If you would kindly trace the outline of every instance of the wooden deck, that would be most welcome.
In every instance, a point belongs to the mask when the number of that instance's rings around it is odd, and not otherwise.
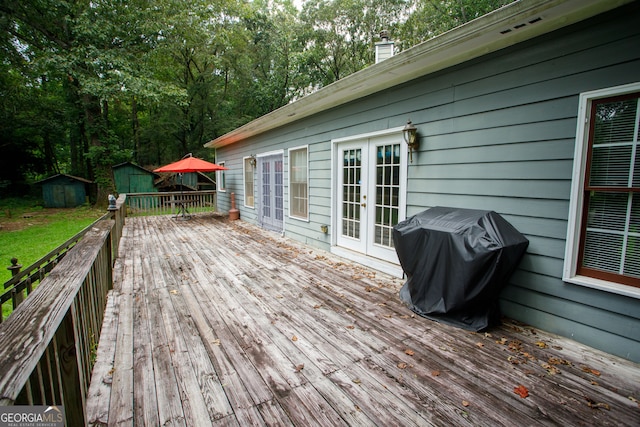
[[[511,321],[487,333],[473,333],[437,323],[412,314],[397,298],[402,282],[239,221],[231,222],[212,216],[197,216],[186,222],[165,216],[128,218],[115,271],[115,287],[110,295],[87,406],[89,425],[181,425],[410,426],[414,425],[471,426],[521,426],[544,425],[573,426],[639,426],[640,420],[640,366],[585,347],[574,342]]]

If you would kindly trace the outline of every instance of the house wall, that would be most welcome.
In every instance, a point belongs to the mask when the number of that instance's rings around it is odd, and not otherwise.
[[[508,286],[501,295],[501,308],[507,316],[640,363],[640,300],[567,283],[561,280],[565,248],[579,96],[583,92],[640,81],[640,6],[635,3],[612,12],[371,96],[236,144],[218,149],[216,157],[231,169],[226,172],[227,192],[218,195],[220,208],[228,208],[228,193],[235,192],[242,219],[256,221],[256,211],[243,207],[242,156],[285,148],[285,171],[288,166],[286,149],[308,144],[310,161],[310,220],[306,222],[285,218],[285,232],[287,236],[324,249],[330,249],[330,236],[320,233],[320,224],[330,224],[331,139],[402,126],[409,117],[418,128],[421,146],[408,169],[407,216],[434,206],[442,206],[494,210],[502,215],[530,240],[528,251]],[[285,201],[288,196],[285,176]]]

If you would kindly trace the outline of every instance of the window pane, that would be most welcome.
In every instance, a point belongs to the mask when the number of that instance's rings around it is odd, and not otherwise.
[[[589,180],[589,186],[607,186],[626,187],[637,184],[638,168],[637,138],[638,126],[638,99],[634,98],[623,101],[601,102],[594,105],[594,125],[592,141],[592,151],[591,168]]]
[[[290,194],[290,215],[304,219],[308,218],[308,163],[307,148],[303,148],[289,151],[290,183],[289,188]],[[343,197],[348,196],[345,193]]]
[[[591,192],[589,202],[589,210],[587,223],[587,227],[592,228],[613,230],[624,231],[626,222],[628,195],[627,193],[617,193]]]
[[[620,270],[622,250],[623,236],[618,234],[613,234],[594,231],[587,231],[584,251],[583,266],[585,267],[612,273],[619,274]]]
[[[244,160],[244,197],[245,205],[249,207],[254,207],[254,169],[251,162],[252,159],[248,158]]]
[[[636,120],[637,106],[637,98],[624,101],[608,102],[596,104],[593,142],[594,146],[619,142],[627,143],[633,141]]]
[[[625,187],[629,186],[632,149],[632,145],[616,146],[593,147],[591,171],[589,184],[594,187],[607,187],[605,186]]]

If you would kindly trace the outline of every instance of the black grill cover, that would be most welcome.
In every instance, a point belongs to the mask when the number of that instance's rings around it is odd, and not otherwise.
[[[394,227],[393,235],[396,252],[407,279],[400,292],[400,299],[417,313],[431,319],[475,331],[479,331],[499,323],[500,314],[498,303],[499,293],[507,283],[525,252],[529,241],[499,214],[492,211],[487,211],[442,207],[433,207],[401,222]]]

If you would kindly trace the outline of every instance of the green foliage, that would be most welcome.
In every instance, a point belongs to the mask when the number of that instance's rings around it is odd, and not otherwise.
[[[102,190],[110,187],[110,166],[129,160],[144,166],[156,166],[179,159],[185,154],[205,155],[203,144],[279,107],[374,63],[374,47],[382,30],[387,30],[399,49],[405,49],[510,2],[506,0],[307,0],[301,10],[296,9],[291,0],[220,0],[139,0],[119,1],[97,0],[27,0],[1,3],[0,9],[0,91],[4,100],[0,110],[0,147],[4,148],[0,168],[0,195],[25,193],[27,182],[60,172],[97,180]]]

